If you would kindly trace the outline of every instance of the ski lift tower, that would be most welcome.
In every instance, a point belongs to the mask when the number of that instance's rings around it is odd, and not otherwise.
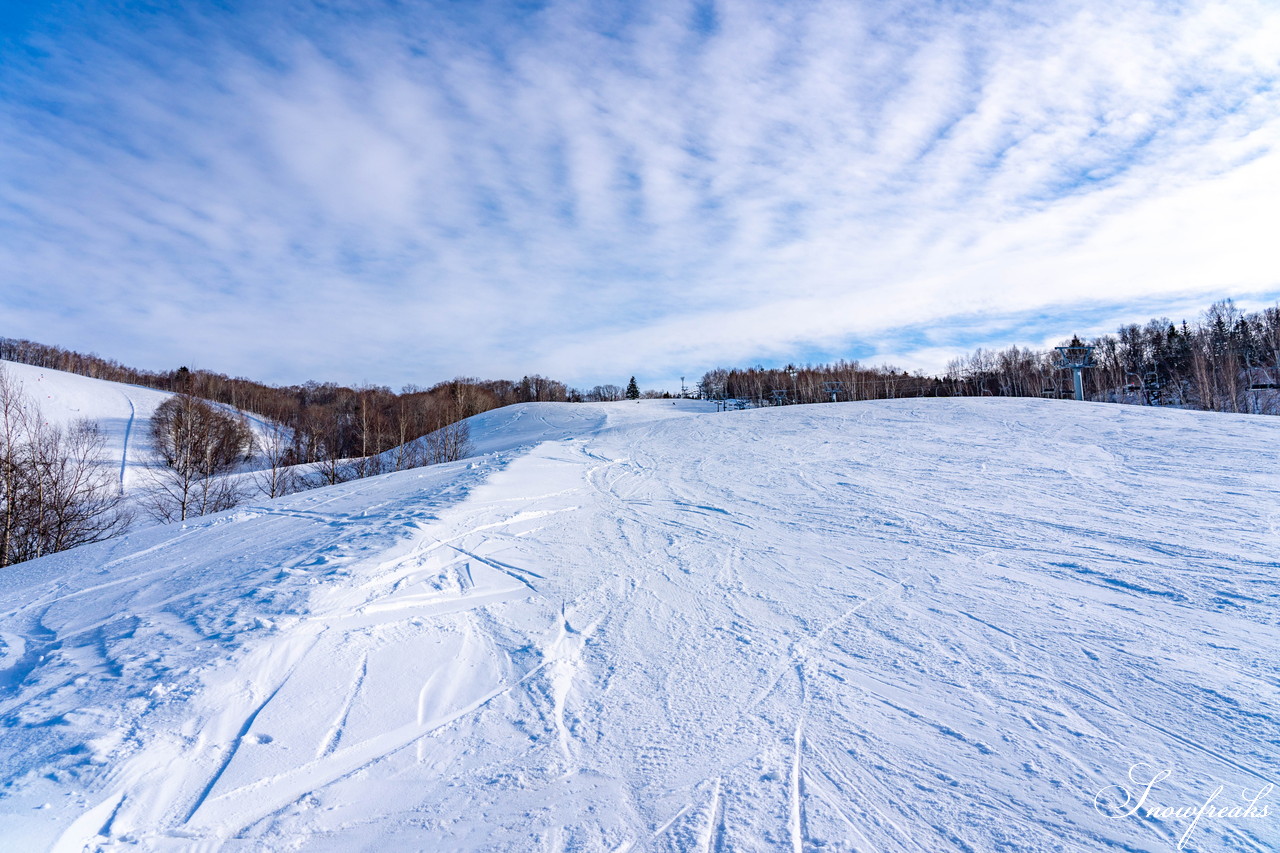
[[[1071,369],[1073,373],[1074,391],[1074,399],[1078,401],[1084,401],[1083,369],[1094,367],[1093,354],[1094,347],[1082,344],[1078,338],[1074,338],[1070,345],[1055,348],[1059,355],[1059,367],[1063,369]]]
[[[844,382],[840,381],[829,381],[824,383],[824,390],[830,397],[831,402],[837,402],[838,395],[844,392]]]

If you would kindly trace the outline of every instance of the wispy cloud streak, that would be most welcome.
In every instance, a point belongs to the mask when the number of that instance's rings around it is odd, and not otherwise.
[[[183,361],[285,381],[315,376],[394,382],[539,371],[586,383],[637,372],[654,379],[736,361],[866,351],[923,368],[984,336],[980,315],[1120,318],[1122,306],[1183,305],[1188,297],[1280,292],[1280,256],[1269,233],[1280,218],[1280,16],[1269,3],[1178,4],[694,3],[403,6],[349,3],[303,17],[295,10],[189,11],[150,15],[86,8],[81,24],[55,32],[37,22],[0,64],[0,332],[47,339],[161,367]],[[931,325],[950,330],[941,346],[911,332]],[[1010,323],[1040,337],[1054,329]]]

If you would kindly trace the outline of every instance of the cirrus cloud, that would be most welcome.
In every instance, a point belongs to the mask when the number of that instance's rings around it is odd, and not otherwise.
[[[637,373],[650,382],[743,361],[870,356],[928,370],[973,345],[1035,343],[1228,295],[1272,300],[1280,290],[1280,252],[1268,232],[1280,217],[1280,13],[1268,2],[840,3],[451,4],[339,3],[321,7],[184,5],[145,13],[98,3],[62,9],[62,25],[34,17],[9,36],[0,76],[0,333],[95,350],[148,367],[191,364],[278,381],[427,382],[455,375],[545,373],[586,385]]]

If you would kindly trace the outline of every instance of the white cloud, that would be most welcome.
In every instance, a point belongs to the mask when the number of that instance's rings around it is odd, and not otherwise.
[[[984,339],[980,313],[1035,315],[1067,308],[1114,318],[1117,303],[1183,305],[1188,297],[1280,293],[1269,224],[1280,220],[1279,13],[1267,2],[1185,5],[1080,3],[1029,14],[999,4],[949,12],[923,4],[720,4],[713,34],[692,30],[693,8],[676,2],[616,10],[561,2],[522,17],[428,6],[413,15],[384,6],[305,20],[268,13],[203,17],[141,31],[136,20],[97,21],[85,34],[47,41],[50,57],[4,68],[0,106],[0,332],[92,349],[149,367],[185,362],[278,380],[429,381],[457,373],[507,375],[538,371],[586,384],[638,372],[652,379],[737,362],[883,341],[885,358],[915,368]],[[934,323],[958,330],[943,345],[894,345],[896,331]]]

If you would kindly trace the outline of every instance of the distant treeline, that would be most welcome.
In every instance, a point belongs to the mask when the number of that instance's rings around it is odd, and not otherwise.
[[[1144,325],[1133,324],[1086,342],[1093,347],[1094,367],[1084,372],[1086,397],[1091,400],[1202,409],[1214,411],[1280,414],[1280,307],[1249,313],[1240,311],[1230,299],[1212,305],[1195,324],[1155,318]],[[867,367],[848,361],[819,365],[717,369],[704,374],[698,390],[707,398],[751,401],[754,405],[885,399],[928,396],[1072,396],[1071,371],[1061,368],[1056,350],[1012,347],[998,351],[981,349],[951,362],[943,376],[912,374],[890,367]]]
[[[1249,313],[1239,310],[1230,299],[1214,303],[1193,325],[1185,321],[1175,324],[1166,318],[1152,319],[1144,325],[1133,324],[1087,342],[1093,346],[1094,367],[1084,371],[1086,398],[1097,401],[1189,408],[1222,412],[1280,414],[1280,398],[1275,389],[1280,380],[1280,306]],[[1000,351],[979,350],[949,364],[946,378],[962,395],[1033,396],[1069,396],[1071,385],[1070,371],[1058,369],[1056,351],[1013,348]]]
[[[565,401],[584,398],[563,383],[537,375],[526,376],[517,381],[458,378],[426,388],[407,386],[397,393],[384,386],[349,387],[312,381],[300,385],[274,386],[209,371],[180,368],[165,372],[144,371],[110,360],[36,342],[0,337],[0,359],[197,397],[234,407],[288,428],[289,441],[282,464],[321,463],[322,469],[337,473],[336,460],[367,459],[485,411],[517,403]]]
[[[767,368],[760,366],[749,368],[716,369],[705,373],[699,385],[699,393],[706,398],[749,401],[756,405],[871,400],[926,396],[953,396],[953,384],[944,379],[905,372],[892,367],[865,367],[856,362],[842,361],[826,365],[787,366],[782,368]]]

